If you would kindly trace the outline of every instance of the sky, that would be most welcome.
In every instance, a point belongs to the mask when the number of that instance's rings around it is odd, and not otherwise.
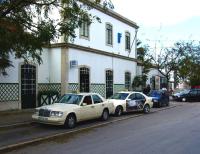
[[[179,41],[200,40],[200,0],[111,0],[114,5],[114,11],[131,20],[137,23],[138,26],[140,27],[138,31],[138,37],[144,44],[148,44],[153,47],[156,44],[162,47],[171,47],[175,42]]]

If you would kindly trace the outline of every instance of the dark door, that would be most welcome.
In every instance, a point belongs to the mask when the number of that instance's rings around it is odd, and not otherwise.
[[[82,67],[84,68],[80,68],[80,92],[89,92],[90,90],[89,85],[90,85],[89,70],[88,68]]]
[[[32,65],[28,64],[25,64],[21,66],[21,95],[22,109],[33,108],[37,107],[36,106],[36,67]]]
[[[106,73],[106,98],[108,98],[112,96],[113,94],[113,71],[109,70],[107,70]]]

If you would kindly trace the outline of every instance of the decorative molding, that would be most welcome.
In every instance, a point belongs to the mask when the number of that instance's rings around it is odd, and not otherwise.
[[[5,102],[10,101],[8,102],[13,101],[19,101],[19,83],[0,83],[0,102]]]
[[[136,62],[139,63],[139,61],[137,59],[128,57],[126,56],[119,55],[114,53],[112,53],[105,51],[92,48],[82,46],[69,43],[54,43],[56,44],[52,44],[49,46],[44,46],[47,48],[59,48],[66,47],[75,49],[82,50],[89,52],[98,54],[108,56],[117,58],[122,59],[123,59]]]
[[[39,92],[42,91],[55,90],[59,92],[60,95],[61,93],[61,83],[38,83],[38,90]]]

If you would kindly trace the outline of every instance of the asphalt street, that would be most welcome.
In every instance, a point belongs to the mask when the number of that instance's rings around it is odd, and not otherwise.
[[[113,123],[96,128],[92,128],[87,130],[74,133],[63,136],[56,139],[46,141],[42,143],[35,144],[27,146],[8,152],[8,153],[27,154],[33,153],[42,154],[46,153],[51,154],[59,153],[60,154],[102,154],[112,153],[119,154],[123,153],[124,154],[161,154],[159,153],[166,154],[200,154],[200,148],[199,144],[200,140],[200,103],[185,103],[184,105],[154,113],[133,118]]]

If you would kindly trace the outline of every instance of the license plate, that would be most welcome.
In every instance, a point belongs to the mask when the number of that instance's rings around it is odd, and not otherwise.
[[[38,117],[39,120],[43,121],[47,121],[49,119],[46,117]]]

